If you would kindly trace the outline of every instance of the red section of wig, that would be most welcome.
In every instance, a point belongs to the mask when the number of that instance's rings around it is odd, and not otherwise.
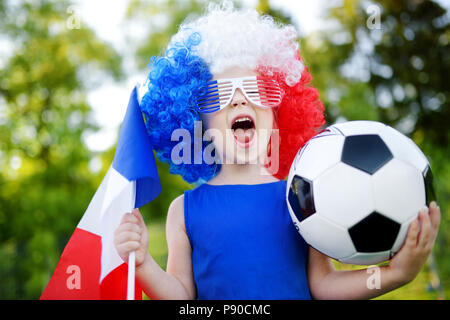
[[[285,179],[289,172],[293,159],[300,148],[312,137],[319,132],[321,126],[325,124],[324,115],[324,107],[319,98],[318,90],[310,85],[312,78],[306,66],[301,75],[301,79],[295,86],[291,87],[287,85],[283,76],[280,72],[272,69],[273,78],[276,79],[284,91],[284,97],[279,107],[274,108],[275,124],[278,129],[279,139],[278,154],[269,148],[268,153],[268,162],[265,166],[273,176],[279,179]],[[258,68],[257,72],[269,77],[267,68]],[[301,61],[299,53],[297,59]],[[273,163],[277,160],[277,164]]]

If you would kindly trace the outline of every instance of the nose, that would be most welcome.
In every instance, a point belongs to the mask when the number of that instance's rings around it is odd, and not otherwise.
[[[235,92],[235,93],[230,104],[232,105],[230,106],[236,107],[240,105],[244,105],[244,106],[248,104],[248,102],[244,95],[243,94],[240,89],[237,89]]]

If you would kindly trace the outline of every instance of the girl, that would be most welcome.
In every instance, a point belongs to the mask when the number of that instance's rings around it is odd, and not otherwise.
[[[360,299],[375,297],[413,280],[425,262],[433,246],[440,221],[440,211],[434,202],[411,224],[404,246],[390,262],[389,266],[381,267],[381,289],[371,290],[365,285],[369,275],[366,270],[348,271],[335,271],[329,258],[308,246],[292,224],[284,197],[289,167],[298,149],[324,125],[323,107],[318,98],[317,90],[308,85],[311,78],[299,55],[296,32],[292,26],[277,25],[269,16],[260,17],[255,10],[235,11],[230,4],[220,7],[210,6],[206,14],[195,21],[184,23],[172,38],[165,55],[151,60],[146,92],[140,104],[149,134],[159,159],[170,163],[170,173],[181,175],[188,183],[198,183],[194,189],[186,191],[171,203],[167,217],[166,230],[169,254],[166,272],[162,270],[148,252],[148,234],[143,218],[137,209],[125,215],[115,234],[115,246],[122,259],[126,262],[130,251],[136,251],[136,276],[145,293],[152,299]],[[190,140],[182,143],[182,158],[190,160],[201,155],[201,161],[179,161],[180,154],[173,152],[178,143],[171,135],[177,129],[188,130]],[[194,146],[198,121],[202,123],[202,150]],[[212,162],[205,160],[208,153],[216,160]]]

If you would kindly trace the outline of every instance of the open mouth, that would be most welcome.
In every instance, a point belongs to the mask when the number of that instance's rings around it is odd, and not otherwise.
[[[235,118],[232,122],[231,128],[233,131],[234,138],[238,145],[242,147],[246,148],[250,146],[254,139],[255,131],[255,123],[252,117],[245,115],[240,115]]]

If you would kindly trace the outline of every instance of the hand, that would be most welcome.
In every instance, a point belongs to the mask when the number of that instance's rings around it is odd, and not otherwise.
[[[128,262],[128,257],[130,252],[135,251],[135,265],[137,267],[143,263],[146,257],[148,248],[148,231],[142,216],[138,209],[133,209],[131,213],[126,213],[123,218],[119,226],[114,233],[114,244],[119,255],[123,261]]]
[[[419,272],[426,261],[434,245],[436,239],[441,218],[441,214],[440,209],[434,201],[432,201],[428,209],[422,209],[419,213],[418,218],[412,221],[409,227],[405,241],[400,251],[392,259],[388,267],[393,274],[395,279],[403,285],[413,280]]]

